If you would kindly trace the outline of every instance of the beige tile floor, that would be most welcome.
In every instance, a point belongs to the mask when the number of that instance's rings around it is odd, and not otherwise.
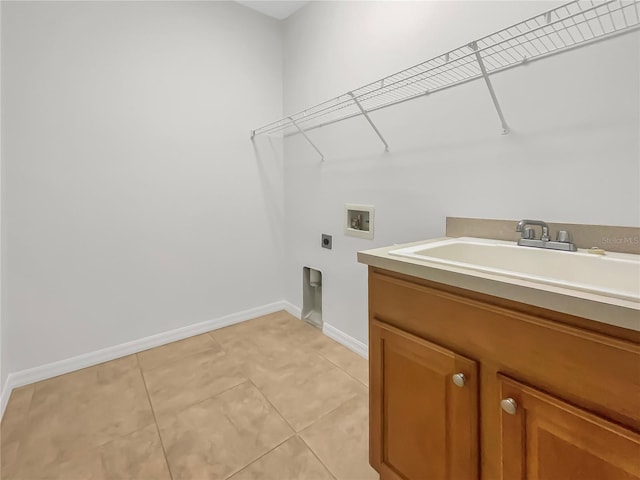
[[[379,478],[368,464],[368,362],[284,311],[228,327],[14,390],[1,425],[1,478],[5,480],[59,479],[64,480],[264,479],[281,480],[366,480]]]

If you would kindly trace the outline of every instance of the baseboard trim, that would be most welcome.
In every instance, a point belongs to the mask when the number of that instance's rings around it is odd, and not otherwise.
[[[4,414],[12,389],[95,365],[193,336],[228,326],[282,310],[286,311],[297,318],[301,318],[301,309],[287,301],[279,301],[243,311],[158,334],[55,362],[9,374],[2,389],[0,401],[0,419]],[[364,358],[368,358],[368,346],[326,322],[322,330],[325,335],[331,338]]]
[[[366,359],[368,356],[368,346],[333,326],[324,322],[322,330],[323,334],[341,344],[352,351]],[[301,317],[301,308],[287,301],[283,301],[284,309],[293,316],[300,319]]]
[[[36,367],[15,372],[9,374],[3,387],[0,402],[0,419],[4,414],[6,407],[13,389],[36,382],[119,358],[190,337],[279,311],[284,310],[299,318],[301,312],[294,305],[284,301],[279,301],[221,317],[128,342]]]
[[[2,387],[2,391],[0,397],[0,421],[3,416],[9,399],[12,391],[14,387],[11,384],[11,374],[9,374],[6,379],[4,384]]]
[[[368,358],[368,346],[333,326],[324,322],[322,331],[326,335],[344,346],[364,358]]]
[[[283,307],[285,311],[286,311],[293,316],[299,319],[301,319],[301,313],[302,315],[301,308],[300,308],[291,303],[287,301],[283,301]]]

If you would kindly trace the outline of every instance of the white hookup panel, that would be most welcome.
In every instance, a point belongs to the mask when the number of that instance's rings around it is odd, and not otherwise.
[[[344,231],[345,235],[368,239],[374,239],[374,206],[370,205],[352,204],[345,204],[345,212]]]

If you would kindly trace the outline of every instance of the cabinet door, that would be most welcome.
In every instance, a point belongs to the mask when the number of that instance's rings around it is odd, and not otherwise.
[[[476,362],[429,342],[372,319],[370,326],[370,460],[383,479],[432,480],[454,479],[478,479],[478,379]],[[459,373],[456,386],[451,377]]]
[[[640,479],[640,434],[591,413],[568,404],[556,398],[498,374],[501,394],[501,406],[501,447],[503,480],[540,479],[557,480],[623,480]]]

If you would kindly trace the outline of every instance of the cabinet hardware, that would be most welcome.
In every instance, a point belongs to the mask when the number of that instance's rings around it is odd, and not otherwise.
[[[459,387],[463,387],[465,384],[467,379],[463,373],[457,373],[453,375],[452,376],[452,380],[455,385]]]
[[[502,400],[501,399],[500,405],[503,411],[509,414],[510,415],[515,415],[517,410],[517,405],[516,401],[512,398],[507,398]]]

